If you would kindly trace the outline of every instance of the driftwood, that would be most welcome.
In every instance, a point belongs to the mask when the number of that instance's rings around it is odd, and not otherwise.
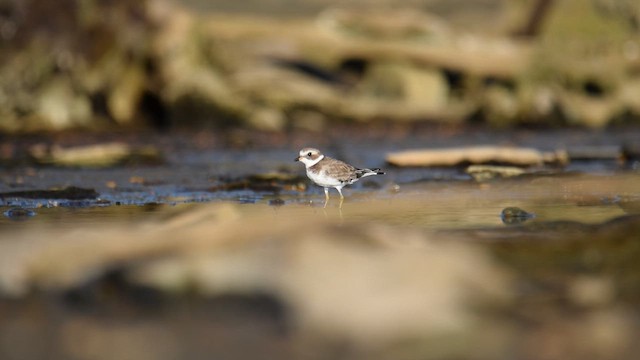
[[[464,147],[444,149],[427,149],[411,150],[391,153],[386,156],[386,161],[391,165],[404,167],[437,166],[453,166],[466,163],[475,164],[493,163],[508,164],[523,166],[543,165],[545,163],[550,163],[563,164],[567,162],[567,157],[565,151],[548,152],[544,152],[531,148],[522,148],[491,146],[476,146],[474,147]]]
[[[106,143],[65,148],[58,146],[48,147],[42,144],[32,146],[29,150],[29,154],[36,163],[41,164],[69,167],[107,167],[127,163],[148,163],[155,164],[163,162],[163,157],[159,150],[152,146],[148,146],[137,148],[133,148],[127,144],[119,143]]]

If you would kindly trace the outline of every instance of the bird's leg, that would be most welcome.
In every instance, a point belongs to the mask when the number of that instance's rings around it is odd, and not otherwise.
[[[340,202],[339,207],[341,210],[342,206],[344,200],[344,197],[342,193],[341,188],[336,188],[338,191],[340,195]]]
[[[328,188],[324,188],[325,198],[325,202],[324,207],[325,209],[327,205],[329,200],[329,190]]]

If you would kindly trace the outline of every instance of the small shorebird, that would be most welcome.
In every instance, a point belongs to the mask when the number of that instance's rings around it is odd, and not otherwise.
[[[314,148],[304,148],[299,152],[299,156],[294,160],[304,163],[307,176],[316,184],[324,188],[325,196],[325,208],[329,199],[329,188],[334,187],[339,193],[341,198],[340,205],[341,208],[344,198],[341,190],[344,186],[352,184],[364,177],[385,174],[379,169],[359,169],[342,161],[325,156],[318,150]]]

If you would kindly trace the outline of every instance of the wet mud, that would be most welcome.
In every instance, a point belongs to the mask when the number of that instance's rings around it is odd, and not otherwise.
[[[61,203],[49,200],[78,200],[78,194],[63,192],[65,188],[82,188],[95,192],[98,196],[80,196],[87,201],[68,206],[86,206],[168,204],[222,200],[269,201],[275,195],[286,201],[295,201],[303,194],[318,194],[318,188],[308,183],[299,164],[288,161],[298,148],[311,144],[336,157],[361,166],[385,168],[387,174],[380,179],[368,180],[348,188],[357,193],[381,188],[391,191],[394,186],[439,181],[467,181],[473,183],[473,178],[490,179],[494,177],[555,175],[590,173],[610,174],[637,169],[638,161],[631,151],[640,136],[640,131],[633,129],[609,130],[595,133],[583,130],[531,131],[490,131],[482,129],[447,127],[416,127],[374,126],[366,131],[350,127],[337,127],[320,138],[317,133],[297,132],[286,134],[228,131],[177,132],[172,135],[159,133],[107,134],[93,135],[66,133],[55,136],[1,137],[0,163],[3,169],[0,181],[0,206],[16,206],[32,208],[57,206]],[[408,149],[444,149],[489,144],[528,147],[545,151],[564,150],[572,159],[564,167],[551,164],[521,168],[518,172],[499,167],[467,167],[465,163],[452,166],[398,168],[384,162],[387,154]],[[33,149],[54,148],[64,155],[64,161],[49,161],[44,163],[32,156]],[[155,156],[152,161],[142,161],[139,157],[140,149],[153,149]],[[87,162],[87,153],[92,156],[104,156],[100,162]],[[122,162],[130,155],[132,160]]]

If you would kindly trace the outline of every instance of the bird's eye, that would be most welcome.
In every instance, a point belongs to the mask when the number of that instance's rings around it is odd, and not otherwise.
[[[312,152],[308,152],[307,156],[310,157],[312,156]]]

